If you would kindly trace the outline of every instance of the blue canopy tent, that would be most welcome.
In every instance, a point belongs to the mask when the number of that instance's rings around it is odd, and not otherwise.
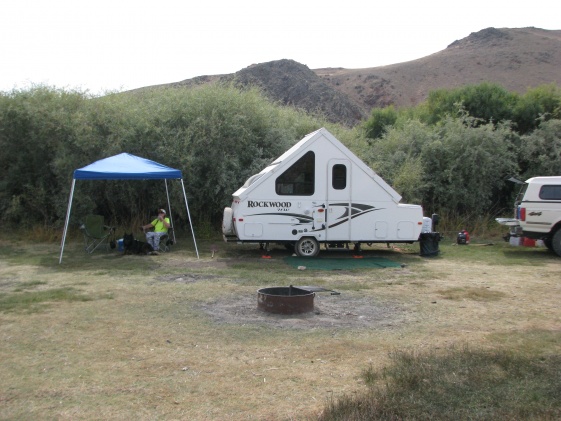
[[[195,250],[198,258],[199,256],[186,194],[181,171],[176,169],[171,168],[156,162],[126,153],[121,154],[106,158],[95,162],[82,168],[75,170],[71,188],[61,245],[59,264],[62,262],[62,259],[70,216],[75,185],[76,180],[134,180],[163,179],[165,183],[170,221],[173,225],[171,218],[171,210],[167,180],[170,179],[176,179],[180,180],[185,202],[187,212],[195,246]]]

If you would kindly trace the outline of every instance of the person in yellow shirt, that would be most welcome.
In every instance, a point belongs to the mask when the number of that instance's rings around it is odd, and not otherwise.
[[[159,249],[160,237],[167,233],[170,226],[170,219],[166,217],[166,211],[163,209],[158,209],[158,217],[148,224],[141,227],[141,229],[145,232],[146,238],[148,243],[152,246],[153,250],[157,252]],[[153,228],[153,231],[145,231]]]

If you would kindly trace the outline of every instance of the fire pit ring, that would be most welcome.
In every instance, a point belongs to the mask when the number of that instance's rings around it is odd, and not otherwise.
[[[314,311],[314,301],[315,293],[301,288],[291,286],[287,287],[275,287],[263,288],[258,290],[258,309],[267,312],[277,314],[298,314],[310,312]]]

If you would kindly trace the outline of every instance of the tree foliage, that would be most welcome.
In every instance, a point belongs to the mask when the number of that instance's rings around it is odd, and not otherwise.
[[[513,113],[512,120],[516,125],[517,131],[522,134],[526,134],[540,127],[540,124],[551,119],[561,119],[561,92],[554,84],[549,85],[545,85],[529,90],[522,96],[521,95],[513,108]]]
[[[561,112],[561,91],[553,84],[530,89],[523,95],[508,92],[497,84],[484,83],[450,90],[441,89],[431,92],[426,102],[414,108],[395,109],[391,107],[373,110],[370,119],[362,126],[371,148],[366,156],[373,167],[410,201],[423,203],[427,208],[437,211],[447,210],[455,214],[472,215],[497,212],[512,205],[513,185],[504,181],[507,176],[527,177],[537,175],[559,175],[561,158],[559,125]]]
[[[508,91],[499,85],[490,83],[484,83],[477,85],[469,85],[454,89],[438,89],[430,92],[426,101],[418,106],[410,108],[394,109],[393,106],[373,109],[370,117],[364,124],[366,136],[371,139],[379,138],[389,126],[397,126],[412,118],[416,118],[431,125],[438,125],[448,117],[459,118],[464,112],[476,119],[480,123],[497,123],[512,122],[514,130],[520,134],[526,134],[538,128],[541,122],[561,118],[561,91],[554,84],[544,85],[529,89],[526,93],[522,95]]]
[[[423,195],[427,208],[447,210],[452,213],[481,215],[505,204],[500,201],[504,196],[504,191],[511,188],[505,181],[508,176],[517,172],[516,155],[511,146],[514,134],[509,126],[505,125],[496,126],[491,123],[481,124],[475,119],[466,116],[460,119],[447,118],[440,128],[436,128],[439,140],[425,146],[421,154],[428,175],[425,179]]]
[[[82,92],[68,91],[41,86],[25,91],[14,91],[0,95],[0,147],[3,151],[0,160],[6,170],[0,178],[0,209],[4,216],[3,222],[24,221],[31,225],[41,223],[47,226],[60,226],[64,219],[73,171],[97,160],[123,152],[134,154],[182,170],[187,188],[191,213],[197,218],[215,222],[219,219],[224,205],[231,204],[231,194],[252,174],[257,172],[306,134],[322,126],[322,122],[297,111],[272,104],[256,89],[240,90],[230,86],[212,85],[194,89],[157,89],[92,98]],[[163,181],[81,181],[77,183],[73,208],[74,223],[89,213],[100,213],[117,224],[138,217],[149,218],[156,208],[167,205]],[[174,203],[182,203],[182,191],[177,187],[170,192]],[[182,221],[186,222],[185,207],[177,206],[175,210]]]
[[[520,154],[521,158],[521,174],[524,179],[536,176],[551,175],[561,175],[561,120],[556,119],[543,122],[539,127],[531,133],[522,137]]]
[[[393,126],[396,122],[398,118],[398,113],[394,106],[389,106],[384,108],[374,108],[368,121],[364,125],[367,137],[371,139],[375,139],[381,137],[386,130],[387,127]]]
[[[107,95],[95,98],[85,93],[41,86],[0,94],[0,163],[4,170],[0,176],[0,209],[4,225],[12,223],[60,227],[64,221],[73,171],[102,158],[126,152],[160,162],[183,172],[190,210],[196,221],[219,226],[223,207],[231,204],[231,195],[250,176],[258,172],[305,135],[324,126],[374,169],[409,202],[424,204],[426,214],[448,211],[455,214],[474,215],[511,207],[514,186],[504,181],[509,176],[561,175],[561,94],[554,85],[538,87],[522,95],[512,94],[495,85],[484,84],[452,90],[439,90],[430,94],[428,101],[414,108],[397,109],[393,107],[375,110],[364,125],[349,129],[270,102],[258,89],[242,89],[229,85],[208,85],[192,88],[162,88]],[[77,223],[88,213],[100,213],[113,224],[121,225],[137,218],[148,219],[158,207],[166,206],[166,192],[162,181],[80,181],[75,191],[72,223]],[[187,225],[185,207],[177,205],[173,209],[175,225]],[[170,181],[171,203],[182,204],[182,190]]]
[[[401,193],[407,201],[422,203],[427,210],[441,212],[446,211],[463,214],[476,213],[484,213],[493,207],[502,204],[497,202],[509,193],[505,178],[509,175],[517,172],[516,155],[512,147],[512,137],[515,136],[509,126],[503,125],[497,127],[491,123],[483,124],[465,114],[462,118],[456,119],[449,117],[439,126],[431,126],[416,120],[411,120],[402,128],[392,128],[374,144],[371,153],[370,163],[375,170]]]
[[[429,123],[434,124],[445,119],[449,116],[458,116],[458,110],[463,109],[472,117],[477,118],[481,123],[500,122],[512,119],[512,110],[518,98],[517,94],[511,93],[499,85],[487,83],[483,83],[479,85],[471,85],[451,90],[440,89],[430,92],[428,98],[427,102],[429,113]]]
[[[52,90],[44,87],[38,87],[28,91],[17,91],[10,96],[0,95],[0,164],[3,169],[3,175],[0,180],[0,209],[7,220],[17,220],[22,222],[26,220],[39,221],[49,225],[56,219],[56,198],[59,190],[57,169],[54,164],[58,159],[62,146],[71,141],[75,132],[74,128],[77,123],[75,117],[83,106],[84,97],[81,93]]]

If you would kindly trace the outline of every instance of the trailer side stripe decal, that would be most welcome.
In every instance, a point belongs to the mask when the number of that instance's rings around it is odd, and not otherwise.
[[[343,218],[345,219],[340,220],[337,222],[331,225],[329,225],[329,228],[335,227],[341,224],[349,221],[349,219],[353,219],[357,217],[361,216],[367,213],[374,211],[381,210],[381,208],[377,209],[376,209],[373,208],[366,211],[352,215],[350,218],[346,217]]]
[[[288,216],[297,219],[301,223],[309,223],[313,222],[313,218],[310,216],[300,214],[278,213],[260,213],[258,214],[253,214],[250,216],[271,216],[275,217],[280,216]]]

